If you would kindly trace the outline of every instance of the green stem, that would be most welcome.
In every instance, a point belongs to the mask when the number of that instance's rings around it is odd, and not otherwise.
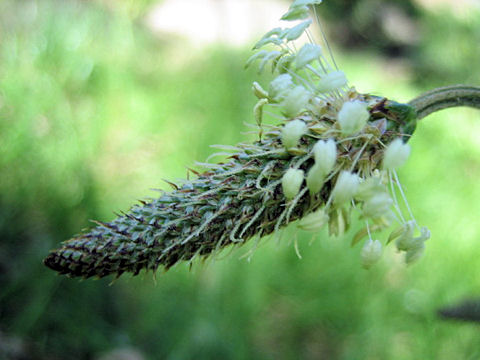
[[[421,95],[409,102],[409,105],[415,108],[417,115],[417,121],[434,112],[447,108],[461,106],[465,106],[480,109],[480,87],[461,85],[453,85],[432,90]],[[455,306],[440,309],[438,313],[441,317],[447,319],[451,318],[465,321],[480,322],[480,301],[476,300],[468,300]]]
[[[480,109],[480,87],[461,85],[453,85],[432,90],[421,95],[409,102],[409,105],[413,106],[417,113],[417,120],[419,120],[434,112],[451,107],[464,106]]]

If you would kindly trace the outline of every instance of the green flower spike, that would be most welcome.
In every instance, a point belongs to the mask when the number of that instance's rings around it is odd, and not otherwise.
[[[320,0],[295,0],[283,20],[301,22],[291,27],[272,29],[254,47],[257,51],[247,62],[247,67],[258,61],[260,72],[269,65],[277,75],[266,91],[255,81],[252,88],[259,101],[254,109],[254,118],[259,128],[260,138],[255,143],[223,147],[231,153],[226,163],[211,164],[193,180],[186,180],[170,192],[165,192],[158,198],[135,205],[126,213],[109,222],[97,222],[95,227],[63,243],[60,248],[52,251],[44,261],[45,265],[61,274],[86,278],[113,275],[117,277],[126,272],[137,274],[143,270],[167,269],[179,262],[210,257],[225,247],[245,244],[249,239],[262,237],[276,232],[296,220],[300,229],[317,231],[327,224],[331,235],[341,235],[349,228],[351,217],[356,214],[366,223],[353,237],[352,246],[367,237],[361,252],[361,262],[367,269],[379,260],[383,246],[379,240],[373,240],[371,233],[391,227],[396,228],[385,243],[394,242],[399,250],[404,252],[407,264],[416,260],[424,253],[425,241],[431,236],[427,228],[419,228],[406,201],[396,170],[407,160],[410,150],[406,143],[414,131],[418,120],[435,111],[454,106],[469,106],[480,108],[480,88],[468,86],[457,86],[438,89],[420,96],[406,105],[385,98],[359,93],[349,86],[344,73],[326,58],[321,47],[312,42],[301,47],[293,44],[304,32],[312,40],[308,7],[320,4]],[[266,106],[282,118],[276,126],[263,126],[262,121]],[[400,206],[399,197],[405,204]]]

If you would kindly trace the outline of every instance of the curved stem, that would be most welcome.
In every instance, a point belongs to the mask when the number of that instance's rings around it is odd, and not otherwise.
[[[419,120],[434,112],[451,107],[465,106],[480,109],[480,87],[464,85],[452,85],[454,86],[441,87],[425,93],[410,101],[408,104],[414,107],[417,113],[417,120]]]
[[[480,87],[461,85],[452,85],[454,86],[441,87],[425,93],[410,101],[408,104],[416,109],[417,117],[417,121],[434,112],[447,108],[461,106],[465,106],[480,109]],[[467,300],[455,306],[443,308],[438,311],[439,316],[446,319],[450,318],[475,322],[480,322],[480,300]]]

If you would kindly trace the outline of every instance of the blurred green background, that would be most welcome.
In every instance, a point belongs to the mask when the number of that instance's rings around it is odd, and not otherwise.
[[[246,139],[244,121],[251,122],[255,99],[250,90],[251,82],[258,77],[254,71],[242,71],[254,40],[233,46],[225,42],[204,44],[153,29],[147,20],[160,3],[149,1],[2,0],[0,10],[0,358],[15,359],[480,359],[480,331],[477,325],[444,321],[435,316],[438,308],[462,298],[480,295],[480,228],[478,222],[480,207],[480,112],[467,109],[451,109],[431,116],[420,124],[411,142],[413,155],[400,174],[418,221],[433,231],[424,259],[408,268],[392,247],[388,248],[382,262],[368,272],[360,269],[358,248],[350,249],[348,233],[344,239],[330,239],[322,232],[310,246],[311,235],[289,229],[281,242],[264,241],[249,262],[240,258],[249,248],[240,248],[206,264],[196,264],[192,270],[183,265],[156,275],[124,276],[109,287],[109,280],[83,281],[59,277],[40,263],[49,250],[91,224],[88,219],[111,220],[115,211],[126,210],[138,199],[156,195],[150,188],[167,188],[161,180],[185,177],[187,167],[213,153],[210,144],[232,144]],[[358,90],[405,101],[432,87],[459,83],[480,84],[480,13],[477,1],[390,1],[362,0],[358,1],[326,1],[319,8],[339,65]],[[288,239],[298,235],[303,260],[298,259]],[[176,20],[180,25],[187,17],[191,2],[182,0],[183,9]],[[281,7],[277,17],[288,8],[288,1],[268,1]]]

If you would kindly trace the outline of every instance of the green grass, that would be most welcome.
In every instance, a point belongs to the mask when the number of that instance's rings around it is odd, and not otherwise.
[[[464,297],[479,295],[479,229],[477,225],[480,197],[479,112],[461,109],[445,111],[422,121],[412,141],[412,157],[400,173],[417,220],[431,229],[426,255],[417,265],[405,267],[392,245],[379,265],[367,272],[360,268],[359,248],[349,248],[351,232],[343,239],[330,239],[322,231],[310,246],[311,235],[289,228],[278,245],[273,239],[262,241],[250,262],[240,258],[249,247],[228,252],[206,265],[195,264],[191,272],[185,264],[156,276],[156,285],[150,274],[132,278],[125,276],[109,287],[107,281],[80,281],[60,278],[40,264],[49,249],[90,224],[87,219],[111,220],[114,211],[125,210],[138,199],[156,195],[150,188],[168,188],[162,179],[172,180],[186,176],[186,168],[212,154],[209,144],[233,144],[245,139],[243,121],[253,122],[252,108],[255,102],[249,88],[256,75],[253,71],[241,71],[249,49],[209,48],[197,53],[157,39],[120,11],[111,13],[97,5],[80,2],[39,2],[35,17],[12,0],[2,3],[2,37],[0,41],[0,246],[0,332],[30,341],[39,354],[64,359],[88,359],[119,346],[136,346],[148,359],[453,359],[474,359],[480,357],[478,328],[474,325],[440,321],[435,314],[436,308]],[[357,88],[406,101],[430,86],[422,83],[422,90],[412,85],[410,72],[392,73],[385,68],[385,60],[364,54],[337,53],[339,62]],[[457,62],[447,74],[458,69],[459,82],[466,80],[466,63]],[[303,259],[298,259],[290,241],[297,235]]]

